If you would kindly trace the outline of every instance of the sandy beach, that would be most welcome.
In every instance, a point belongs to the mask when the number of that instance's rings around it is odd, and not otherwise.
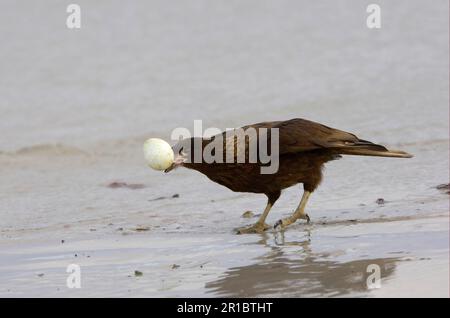
[[[365,26],[366,5],[358,1],[266,1],[178,1],[176,6],[163,1],[137,1],[126,5],[119,1],[97,2],[77,1],[82,9],[83,27],[76,31],[65,28],[66,8],[57,1],[21,2],[7,0],[0,11],[0,29],[6,44],[0,50],[2,74],[0,81],[0,258],[0,297],[449,297],[449,190],[449,107],[448,1],[379,1],[384,16],[381,30],[370,30]],[[235,235],[235,228],[253,223],[264,209],[266,197],[256,194],[234,193],[194,171],[181,169],[165,174],[146,167],[141,146],[149,136],[167,139],[175,127],[193,128],[193,120],[202,119],[204,125],[223,129],[268,120],[279,120],[299,117],[306,118],[358,134],[363,138],[414,154],[414,158],[406,160],[347,156],[326,165],[323,184],[312,194],[308,209],[312,223],[298,222],[284,231],[270,230],[263,234]],[[268,217],[269,225],[292,213],[301,196],[301,185],[286,189]],[[81,270],[81,288],[67,288],[68,265],[77,263]],[[381,269],[381,288],[367,288],[368,266],[374,264]],[[242,216],[247,211],[253,212],[249,218]]]

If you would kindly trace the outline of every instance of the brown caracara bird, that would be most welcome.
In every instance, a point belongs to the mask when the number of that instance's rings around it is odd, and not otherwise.
[[[164,172],[168,172],[179,166],[199,171],[213,181],[226,187],[236,192],[261,193],[266,195],[268,199],[267,205],[256,224],[249,227],[238,229],[238,233],[259,233],[271,228],[265,222],[268,213],[280,195],[282,190],[302,182],[304,190],[303,195],[297,208],[291,216],[276,222],[275,227],[284,228],[299,219],[311,220],[305,210],[309,197],[322,180],[322,167],[326,162],[340,158],[344,155],[377,156],[381,157],[408,158],[413,157],[406,152],[389,150],[383,146],[359,138],[353,134],[304,119],[297,118],[285,121],[266,122],[245,126],[241,130],[247,132],[243,142],[239,143],[236,135],[229,135],[225,132],[208,139],[204,138],[190,138],[182,140],[173,147],[175,158],[174,163]],[[262,167],[268,168],[269,163],[262,160],[261,151],[266,144],[267,154],[276,154],[277,164],[275,172],[263,173]],[[212,162],[201,157],[201,153],[207,151],[224,159],[223,162]],[[252,154],[250,147],[256,143],[258,155],[256,161],[251,161]],[[211,147],[213,142],[222,140],[223,149]],[[237,157],[240,150],[244,150],[245,156],[244,162]],[[225,160],[227,152],[232,154],[233,162]],[[258,134],[247,134],[249,128]],[[200,157],[195,157],[196,150]],[[218,154],[218,149],[224,152]]]

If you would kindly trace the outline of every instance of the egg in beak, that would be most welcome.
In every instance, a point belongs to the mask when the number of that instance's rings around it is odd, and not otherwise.
[[[149,166],[153,169],[161,171],[169,169],[175,162],[175,156],[173,150],[169,144],[165,141],[161,139],[157,138],[151,138],[146,141],[145,142],[143,147],[144,155],[146,161]]]

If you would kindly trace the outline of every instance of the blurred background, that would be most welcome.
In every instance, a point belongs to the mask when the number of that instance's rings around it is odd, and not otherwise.
[[[205,1],[198,0],[178,1],[169,4],[165,1],[77,1],[81,8],[81,29],[67,29],[66,22],[68,2],[62,1],[1,1],[0,28],[4,44],[1,49],[2,73],[0,85],[2,119],[0,149],[6,151],[43,143],[60,143],[82,147],[101,141],[122,140],[150,134],[167,134],[175,127],[192,127],[193,119],[202,119],[207,126],[227,128],[260,121],[304,117],[362,133],[369,133],[387,143],[394,130],[402,128],[396,134],[407,139],[448,138],[448,2],[441,0],[426,5],[424,1],[377,1],[382,10],[382,29],[369,29],[366,25],[366,1]]]
[[[329,165],[323,185],[312,199],[309,215],[314,219],[333,220],[426,217],[448,213],[448,195],[435,187],[449,182],[449,13],[447,0],[426,1],[416,0],[377,1],[381,8],[381,29],[369,29],[366,25],[368,2],[359,0],[319,1],[280,0],[276,1],[243,0],[221,1],[192,0],[182,1],[75,1],[81,8],[81,29],[66,28],[68,1],[2,0],[0,4],[0,132],[0,229],[3,265],[0,270],[4,291],[17,289],[17,280],[29,279],[29,272],[41,268],[59,277],[59,268],[80,246],[50,248],[48,241],[93,239],[87,246],[97,251],[110,248],[119,249],[105,237],[122,238],[116,231],[153,236],[146,248],[163,248],[166,241],[186,242],[186,235],[221,235],[210,249],[226,250],[237,238],[231,234],[233,228],[250,222],[238,217],[246,210],[261,211],[265,201],[264,197],[235,193],[210,182],[203,175],[180,169],[169,175],[148,170],[143,159],[142,142],[149,137],[169,138],[172,129],[179,127],[193,128],[193,120],[202,119],[204,127],[231,128],[262,121],[302,117],[357,134],[361,138],[413,153],[416,158],[409,160],[349,157]],[[432,227],[438,234],[429,244],[418,246],[417,255],[433,246],[448,257],[448,219],[444,218]],[[213,256],[216,268],[204,281],[193,274],[195,283],[210,282],[231,268],[256,263],[238,253],[234,264]],[[290,213],[298,201],[301,192],[296,188],[287,190],[272,212],[270,222]],[[152,295],[205,295],[203,287],[193,287],[188,291],[180,283],[165,293],[158,292],[160,281],[154,277],[151,286],[144,289]],[[424,242],[422,236],[406,239],[398,233],[392,237],[375,229],[375,236],[406,243],[397,250],[412,248],[413,242]],[[49,245],[45,249],[17,250],[18,241],[22,246],[39,241]],[[21,291],[27,295],[38,293],[42,285],[30,284]],[[29,261],[44,255],[63,263]],[[115,268],[119,258],[101,263],[108,269]],[[382,259],[397,251],[381,250],[375,257]],[[128,265],[153,263],[130,257]],[[382,197],[390,203],[380,207],[373,202]],[[372,252],[366,251],[350,257],[358,260]],[[56,290],[50,280],[47,286],[49,295]],[[101,239],[108,240],[103,247],[94,244]],[[438,268],[448,277],[446,264]],[[238,240],[231,250],[243,248]],[[414,232],[405,224],[404,232]],[[106,284],[103,292],[112,290]]]

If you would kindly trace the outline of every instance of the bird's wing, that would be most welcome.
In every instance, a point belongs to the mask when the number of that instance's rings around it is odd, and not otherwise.
[[[274,128],[279,128],[279,148],[280,154],[289,153],[294,153],[306,151],[323,148],[339,148],[348,146],[359,142],[360,140],[353,134],[326,126],[315,122],[302,119],[293,119],[291,120],[281,122],[274,126]]]
[[[285,121],[271,122],[260,123],[243,127],[244,131],[247,128],[252,127],[259,131],[262,128],[266,128],[270,141],[270,128],[278,128],[279,136],[279,154],[295,153],[325,148],[337,150],[346,149],[350,147],[353,149],[361,147],[377,148],[373,150],[385,151],[387,149],[382,146],[360,139],[353,134],[326,126],[312,121],[297,118]]]

